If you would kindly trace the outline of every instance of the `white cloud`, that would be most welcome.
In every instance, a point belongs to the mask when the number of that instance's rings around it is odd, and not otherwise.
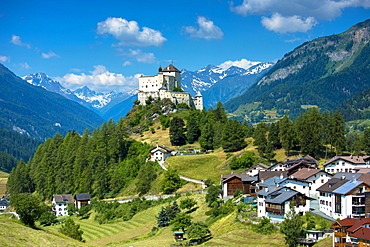
[[[31,48],[30,44],[25,43],[24,44],[21,40],[20,36],[14,35],[12,35],[12,37],[10,41],[12,43],[19,46],[24,46],[30,49]]]
[[[366,0],[283,0],[285,1],[277,0],[243,0],[242,4],[234,7],[233,5],[229,8],[234,12],[238,14],[246,16],[251,14],[262,15],[272,13],[278,13],[284,16],[292,16],[297,15],[301,16],[306,17],[312,16],[318,19],[332,19],[341,15],[343,9],[351,7],[361,7],[370,8],[370,1]]]
[[[53,57],[61,58],[60,57],[60,56],[55,53],[51,51],[47,52],[49,53],[42,53],[42,58],[46,58],[47,59]]]
[[[246,69],[250,68],[250,67],[260,63],[261,62],[253,62],[246,59],[240,59],[242,60],[230,61],[230,60],[223,63],[217,66],[218,67],[223,68],[221,69],[226,70],[231,67],[234,66]]]
[[[124,61],[126,62],[123,62],[122,66],[128,66],[132,65],[132,62],[128,61]]]
[[[21,69],[31,69],[31,68],[28,64],[27,62],[22,62],[24,63],[20,63],[19,66]]]
[[[199,27],[195,27],[191,26],[183,27],[185,33],[191,34],[190,35],[190,37],[197,38],[208,39],[206,40],[215,39],[222,39],[223,37],[223,33],[221,29],[215,25],[214,25],[213,21],[209,20],[203,16],[199,16],[197,20]]]
[[[9,57],[0,55],[0,62],[6,62],[10,61],[10,58]]]
[[[277,13],[274,13],[271,18],[263,17],[262,18],[261,22],[263,26],[267,28],[269,30],[280,33],[295,32],[306,32],[309,30],[318,23],[315,18],[311,17],[304,19],[302,17],[296,16],[284,17]]]
[[[80,73],[82,74],[75,74],[71,73],[67,74],[62,77],[57,77],[53,79],[60,82],[65,86],[65,87],[74,90],[82,86],[86,86],[93,90],[100,92],[108,92],[112,91],[121,92],[127,92],[134,89],[137,89],[138,85],[138,79],[139,75],[132,76],[126,77],[121,74],[112,73],[107,70],[105,66],[101,65],[95,65],[93,71],[90,71],[90,74]]]
[[[102,35],[107,34],[113,35],[117,39],[121,42],[115,45],[122,46],[139,46],[143,47],[152,46],[161,46],[167,39],[163,37],[161,32],[147,27],[143,27],[141,31],[137,21],[128,21],[122,18],[115,18],[111,17],[97,24],[97,33]]]
[[[305,32],[310,29],[318,23],[318,20],[331,20],[341,15],[343,10],[350,7],[359,7],[370,8],[370,0],[283,0],[285,1],[277,0],[243,0],[242,5],[235,6],[232,2],[230,9],[232,11],[243,16],[252,15],[262,15],[262,24],[268,29],[279,33],[294,32]],[[291,27],[283,27],[283,25],[294,25]],[[274,13],[270,18],[266,17]]]
[[[155,61],[155,57],[153,53],[147,53],[143,52],[139,49],[129,49],[129,53],[123,53],[123,55],[125,55],[134,59],[139,62],[144,63],[154,63]]]

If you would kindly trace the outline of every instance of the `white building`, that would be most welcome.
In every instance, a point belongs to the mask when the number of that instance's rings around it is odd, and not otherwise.
[[[53,205],[53,212],[54,212],[56,216],[68,216],[68,212],[67,207],[68,204],[73,204],[74,202],[71,194],[63,194],[59,195],[53,195],[52,203]]]
[[[366,208],[365,204],[367,200],[370,200],[370,193],[365,193],[370,191],[370,186],[364,181],[357,180],[355,176],[353,179],[347,179],[343,176],[344,177],[338,178],[334,177],[322,186],[317,189],[320,193],[319,199],[320,207],[319,206],[320,211],[331,217],[335,219],[356,218],[362,218],[370,213],[370,208]]]
[[[169,158],[174,150],[171,149],[165,146],[159,145],[157,144],[156,148],[155,148],[150,151],[151,155],[149,159],[151,161],[164,161],[168,156]]]
[[[294,201],[295,206],[294,207],[295,212],[299,214],[304,214],[310,210],[310,201],[308,197],[303,194],[288,187],[283,187],[269,186],[264,188],[257,192],[258,198],[257,197],[258,211],[258,217],[269,217],[272,222],[280,223],[284,220],[285,214],[290,211],[290,202]]]
[[[254,165],[246,170],[245,172],[250,176],[254,176],[258,175],[260,171],[267,171],[269,168],[270,167],[266,165],[261,163],[257,163],[259,164]]]
[[[309,184],[308,185],[307,187],[298,189],[297,190],[305,194],[310,197],[316,197],[316,199],[319,195],[319,192],[316,190],[324,184],[330,179],[332,178],[332,175],[320,169],[302,168],[302,169],[298,171],[291,175],[291,178],[302,181],[304,181]]]
[[[355,169],[362,168],[370,168],[370,163],[365,161],[368,160],[369,156],[354,156],[350,155],[352,156],[336,156],[331,159],[323,164],[324,168],[325,171],[332,174],[340,172],[355,172]]]
[[[147,100],[151,97],[153,100],[158,98],[162,99],[166,98],[171,100],[174,104],[184,103],[196,109],[201,110],[203,109],[203,100],[202,96],[199,91],[196,96],[192,98],[189,93],[183,92],[174,92],[175,89],[181,89],[181,71],[179,70],[171,64],[163,69],[160,67],[157,75],[151,76],[143,76],[139,77],[139,84],[138,99],[141,105],[145,105]]]

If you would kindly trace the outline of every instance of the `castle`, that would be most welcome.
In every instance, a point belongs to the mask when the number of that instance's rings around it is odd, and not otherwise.
[[[139,84],[138,99],[141,105],[145,105],[146,100],[150,97],[154,99],[160,98],[162,99],[167,98],[176,104],[180,103],[184,103],[196,109],[201,110],[203,109],[203,100],[202,96],[199,91],[196,96],[192,97],[189,93],[183,92],[174,92],[174,89],[181,89],[181,71],[179,70],[171,64],[163,69],[160,65],[157,75],[151,76],[143,76],[139,77]]]

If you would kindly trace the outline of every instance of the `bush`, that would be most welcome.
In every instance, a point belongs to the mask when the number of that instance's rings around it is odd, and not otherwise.
[[[84,231],[80,230],[79,231],[80,225],[76,224],[75,223],[71,218],[68,218],[68,219],[65,223],[58,231],[65,235],[79,241],[83,241],[82,236],[83,232]]]

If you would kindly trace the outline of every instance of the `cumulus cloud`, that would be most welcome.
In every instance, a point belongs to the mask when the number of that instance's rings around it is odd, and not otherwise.
[[[55,57],[60,58],[60,56],[55,53],[51,51],[47,52],[49,53],[42,53],[42,58],[49,59],[47,58]]]
[[[93,71],[90,71],[90,74],[80,73],[82,74],[75,74],[71,73],[67,74],[62,77],[57,77],[53,79],[60,82],[67,88],[74,90],[82,86],[86,86],[93,90],[100,92],[108,92],[112,91],[121,92],[127,92],[138,88],[138,79],[139,75],[132,76],[126,77],[121,74],[113,73],[108,71],[105,66],[101,65],[95,65]]]
[[[129,52],[127,53],[122,53],[122,55],[125,55],[134,59],[139,62],[144,63],[154,63],[156,59],[153,53],[147,53],[143,52],[139,49],[129,49]]]
[[[269,30],[274,31],[279,33],[296,32],[306,32],[309,30],[318,23],[315,18],[311,17],[304,18],[297,16],[284,17],[277,13],[274,13],[271,18],[263,17],[261,22],[263,26],[267,28]]]
[[[190,34],[190,37],[195,38],[200,38],[209,40],[212,39],[222,39],[223,37],[223,33],[221,29],[218,26],[214,25],[213,21],[209,20],[205,17],[201,16],[199,16],[197,20],[197,22],[199,26],[195,27],[191,26],[183,27],[185,33]]]
[[[161,32],[147,27],[143,27],[141,31],[139,25],[136,21],[128,21],[122,18],[117,18],[111,17],[97,24],[97,33],[101,35],[108,34],[112,35],[119,41],[118,46],[138,46],[142,47],[153,46],[161,46],[167,39],[163,37]]]
[[[252,15],[263,15],[262,20],[262,24],[268,29],[279,33],[294,32],[304,32],[308,30],[318,23],[318,20],[330,20],[340,16],[345,8],[354,7],[359,7],[370,8],[370,1],[366,0],[286,0],[282,1],[278,0],[243,0],[242,5],[235,6],[232,2],[230,9],[234,12],[243,16]],[[284,23],[293,25],[292,29],[280,27]],[[269,16],[274,13],[270,18],[265,16]],[[301,28],[297,26],[301,24]]]
[[[251,67],[260,63],[261,62],[253,62],[246,59],[240,59],[242,60],[230,61],[230,60],[223,63],[217,66],[218,67],[222,68],[222,69],[226,70],[231,67],[234,66],[242,68],[247,69]]]
[[[20,37],[21,36],[13,35],[12,36],[12,37],[10,41],[12,43],[15,45],[22,46],[24,46],[30,49],[31,48],[30,44],[24,43],[22,41]]]
[[[10,58],[9,57],[0,55],[0,62],[6,62],[10,61]]]

